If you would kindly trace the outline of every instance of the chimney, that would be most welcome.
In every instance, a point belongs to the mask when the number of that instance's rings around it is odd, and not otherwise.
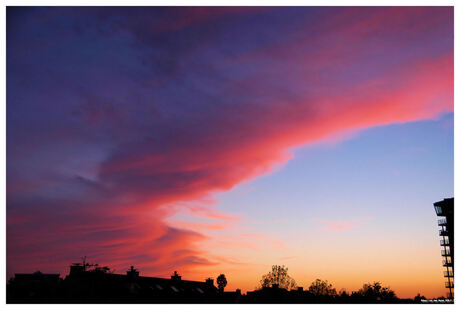
[[[80,274],[84,272],[85,272],[85,267],[82,265],[78,263],[77,263],[70,265],[70,275],[75,275]]]
[[[175,270],[173,275],[171,275],[171,280],[179,281],[181,280],[181,276],[179,274],[178,276],[177,270],[176,272]]]
[[[210,286],[214,286],[214,280],[211,278],[207,278],[206,280],[206,284]]]
[[[133,268],[135,267],[131,266],[130,265],[130,269],[127,272],[127,276],[130,277],[135,278],[133,277],[138,277],[139,275],[139,271]]]

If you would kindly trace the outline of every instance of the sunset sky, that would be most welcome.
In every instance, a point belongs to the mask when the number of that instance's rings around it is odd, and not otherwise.
[[[106,265],[122,274],[133,264],[142,275],[169,277],[175,269],[186,279],[199,281],[225,273],[229,289],[253,290],[274,264],[286,265],[299,286],[307,287],[317,278],[330,281],[336,289],[358,290],[365,282],[380,281],[394,289],[398,297],[414,297],[418,292],[429,298],[445,295],[434,202],[454,195],[453,121],[453,7],[213,7],[169,7],[125,8],[95,7],[7,8],[7,278],[18,272],[58,272],[65,277],[69,266],[86,255],[90,262]]]

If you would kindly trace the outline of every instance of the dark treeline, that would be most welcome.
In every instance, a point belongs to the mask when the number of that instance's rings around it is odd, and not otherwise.
[[[216,280],[217,288],[214,284],[214,280],[209,278],[202,282],[182,280],[181,276],[175,272],[170,279],[139,276],[139,272],[132,266],[125,274],[115,274],[107,267],[101,267],[84,263],[71,265],[69,275],[61,279],[59,274],[45,274],[38,272],[31,274],[17,274],[7,283],[7,303],[418,303],[427,302],[425,297],[419,294],[411,299],[401,299],[397,297],[394,291],[378,282],[364,284],[358,291],[348,292],[344,290],[337,291],[328,281],[317,279],[306,289],[297,286],[295,280],[288,275],[288,267],[274,265],[270,272],[263,276],[259,287],[242,295],[240,290],[230,292],[225,290],[227,280],[224,274],[219,275]],[[437,302],[446,302],[442,296]]]

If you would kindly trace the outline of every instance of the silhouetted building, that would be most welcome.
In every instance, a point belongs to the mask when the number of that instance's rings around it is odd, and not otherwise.
[[[93,269],[82,269],[80,264],[74,264],[71,268],[71,272],[64,280],[65,290],[68,299],[73,300],[93,302],[116,302],[143,303],[148,302],[163,303],[188,303],[201,302],[205,300],[210,300],[217,295],[218,290],[213,284],[208,281],[203,282],[183,280],[176,270],[170,279],[139,276],[139,272],[132,265],[125,275],[111,273],[108,267],[97,267]]]
[[[443,258],[443,266],[445,267],[444,276],[446,279],[445,286],[449,291],[449,298],[453,299],[454,279],[454,198],[449,198],[434,203],[435,212],[438,217],[438,226],[440,227],[439,234],[441,237],[440,244],[442,249],[441,254]]]
[[[11,279],[8,284],[7,297],[10,300],[17,300],[38,299],[44,302],[50,299],[56,298],[61,293],[60,289],[62,280],[59,274],[44,274],[39,271],[31,274],[20,273],[16,273],[14,278]]]
[[[144,277],[139,275],[139,271],[132,266],[123,274],[115,274],[107,267],[101,267],[96,264],[87,264],[84,258],[83,263],[76,263],[71,265],[69,274],[62,280],[59,274],[45,274],[38,272],[31,274],[16,274],[9,282],[7,286],[7,303],[232,303],[239,302],[242,296],[241,291],[221,293],[214,285],[214,280],[208,277],[204,282],[183,280],[176,270],[169,278]]]

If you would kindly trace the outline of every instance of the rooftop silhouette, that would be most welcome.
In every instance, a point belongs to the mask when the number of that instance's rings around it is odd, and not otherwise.
[[[75,263],[71,265],[69,274],[62,279],[59,274],[45,274],[38,271],[31,274],[18,273],[7,283],[7,303],[181,303],[420,303],[426,301],[425,297],[418,295],[412,299],[399,299],[389,287],[385,287],[379,282],[364,284],[362,289],[350,293],[343,290],[338,293],[328,282],[318,279],[313,282],[307,290],[293,285],[295,283],[287,273],[287,267],[274,265],[272,271],[262,278],[260,287],[243,295],[240,290],[230,291],[224,291],[227,281],[224,274],[217,276],[217,288],[212,278],[208,278],[204,281],[198,281],[184,280],[178,272],[174,271],[170,278],[162,278],[141,276],[139,271],[132,266],[123,274],[117,274],[111,271],[109,267],[96,264],[88,264],[85,259],[82,263]],[[438,302],[450,302],[441,297]]]

